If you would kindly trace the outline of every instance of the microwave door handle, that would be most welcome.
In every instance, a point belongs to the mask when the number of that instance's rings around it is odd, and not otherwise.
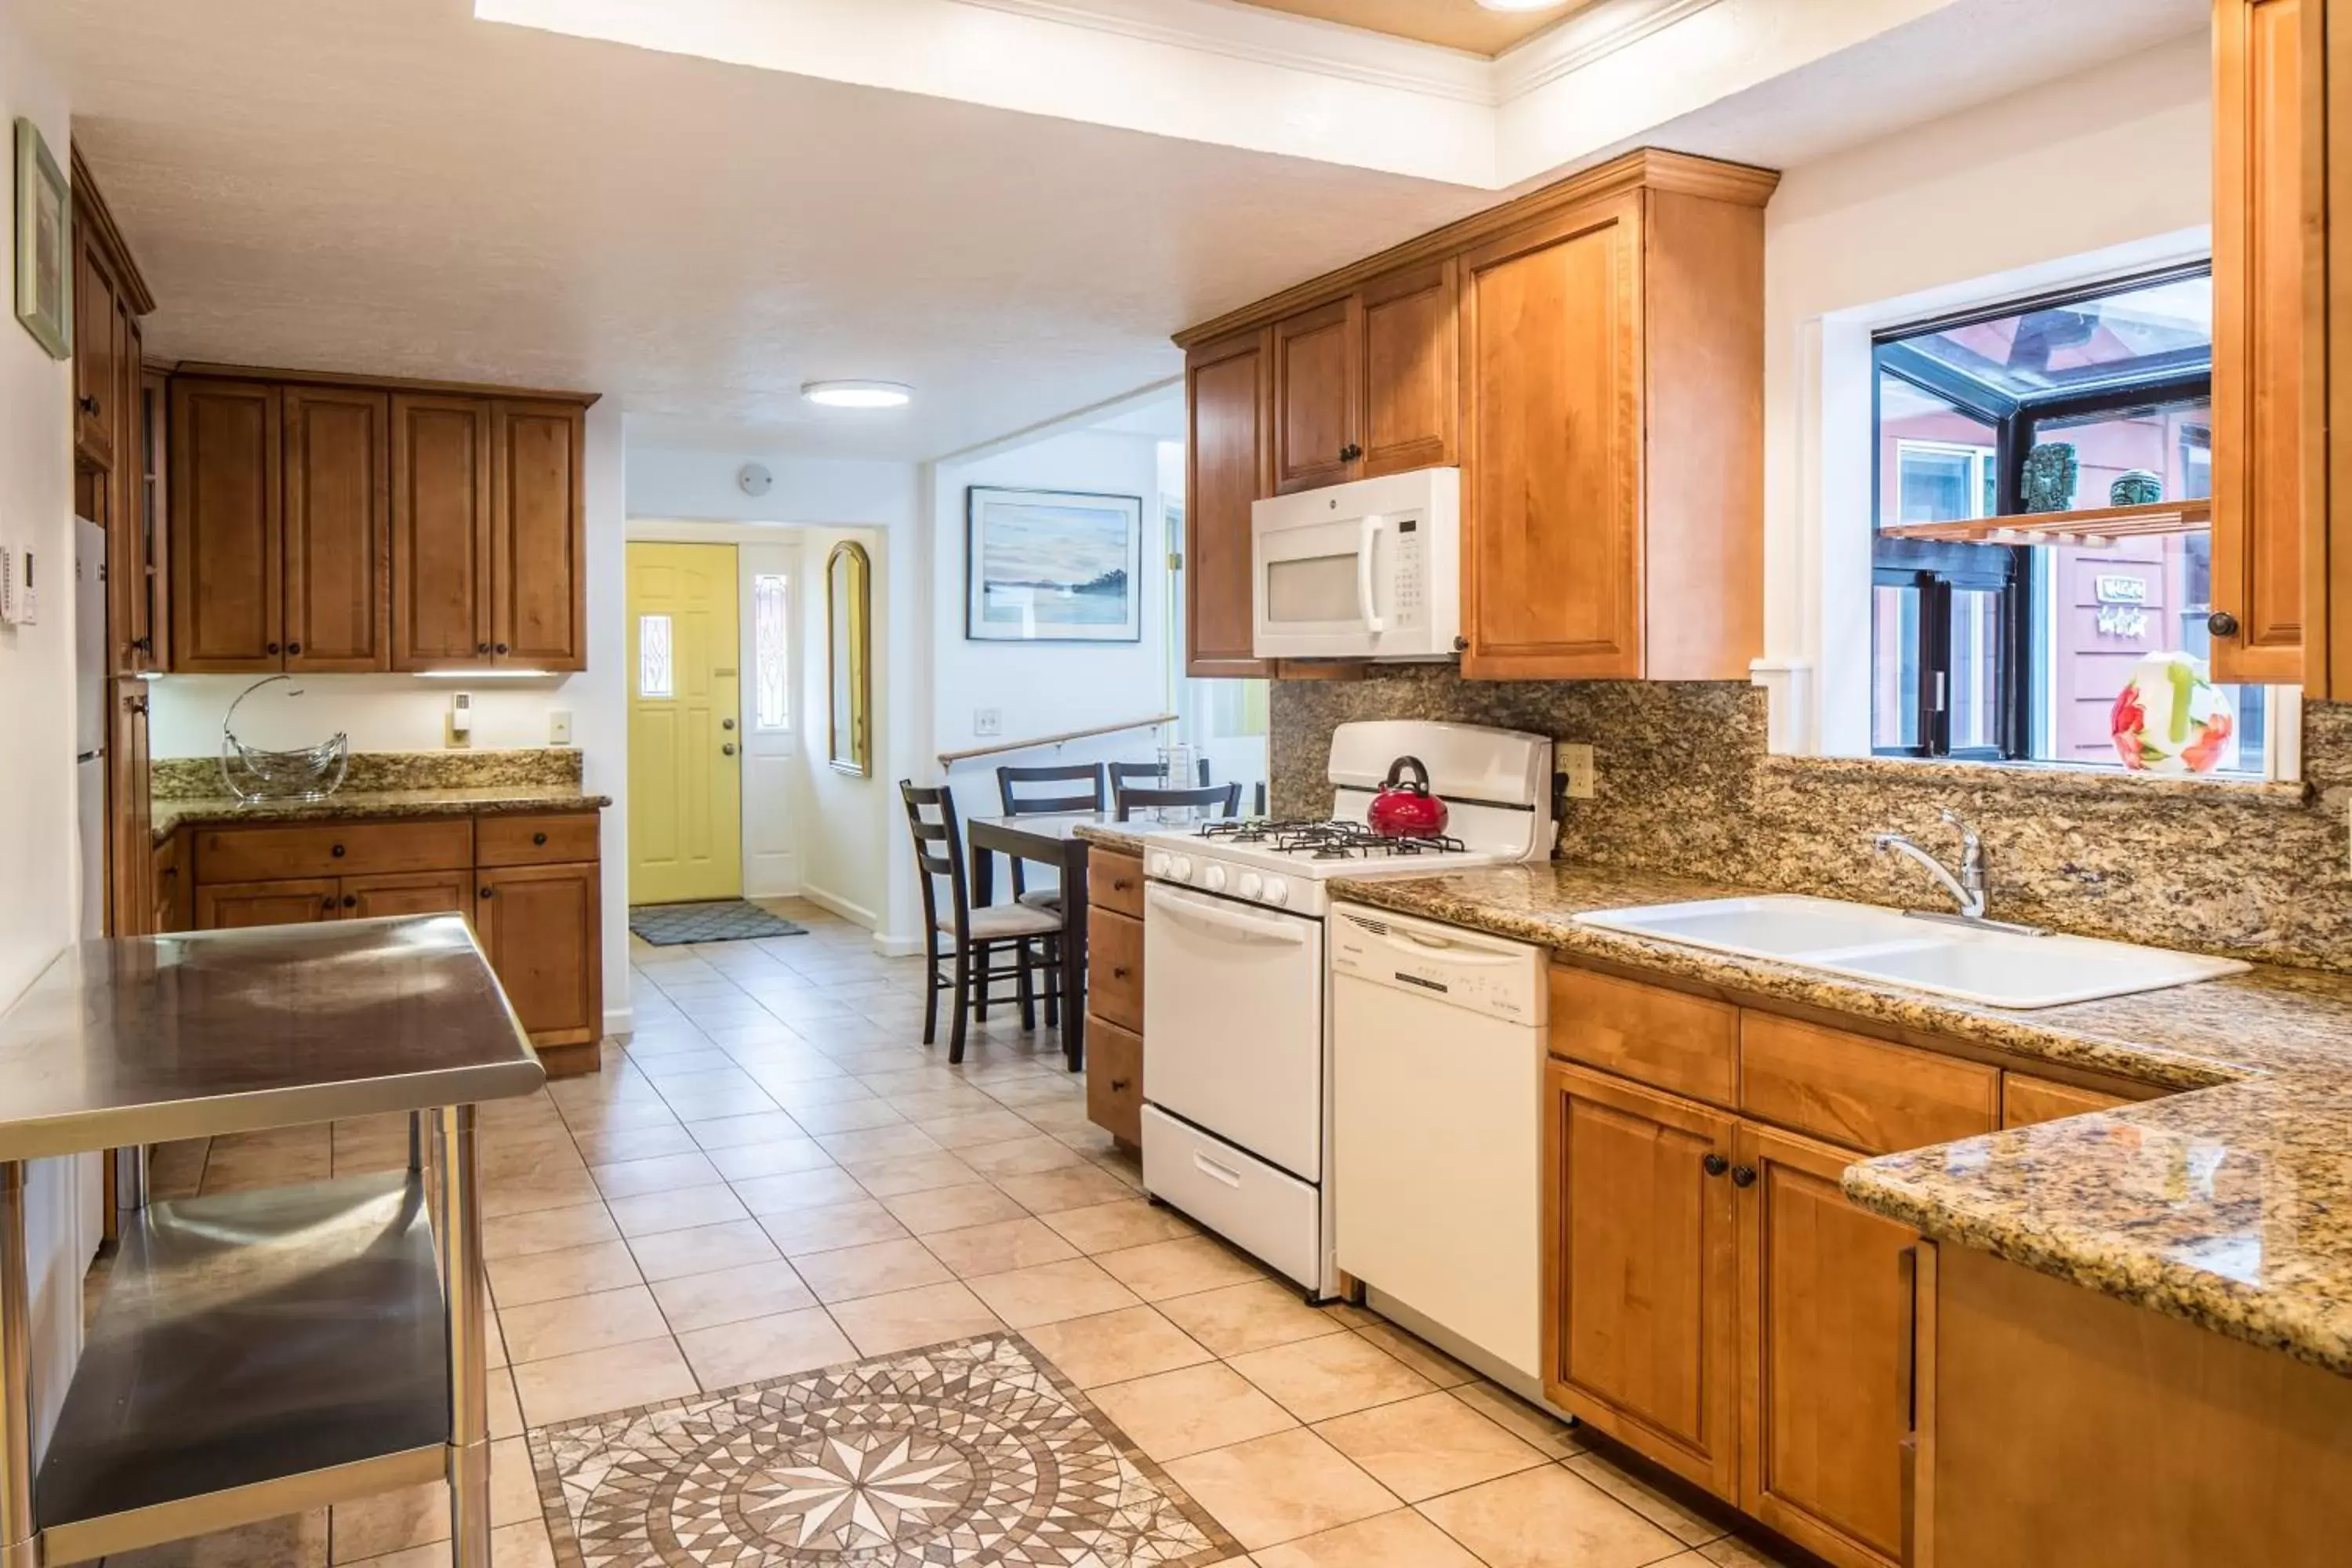
[[[1384,631],[1384,620],[1377,612],[1374,582],[1374,563],[1375,543],[1384,526],[1384,519],[1377,513],[1364,517],[1359,550],[1357,584],[1360,616],[1364,631],[1376,635]]]

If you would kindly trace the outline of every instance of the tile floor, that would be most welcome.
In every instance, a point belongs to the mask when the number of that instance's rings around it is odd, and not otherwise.
[[[604,1047],[604,1071],[484,1110],[486,1247],[499,1337],[493,1347],[494,1518],[498,1568],[535,1568],[554,1562],[522,1434],[533,1428],[1011,1328],[1018,1331],[1245,1549],[1227,1563],[1265,1568],[1692,1568],[1775,1561],[1580,1446],[1576,1434],[1366,1311],[1307,1308],[1288,1286],[1140,1195],[1137,1164],[1086,1120],[1082,1081],[1063,1070],[1054,1034],[1022,1035],[1009,1011],[976,1029],[961,1068],[920,1046],[921,963],[875,957],[865,933],[804,904],[778,903],[809,935],[689,948],[634,947],[636,1034]],[[110,1561],[115,1568],[420,1568],[447,1563],[440,1489],[426,1489]],[[168,1146],[155,1159],[158,1195],[282,1184],[396,1166],[405,1159],[405,1121],[395,1118]]]

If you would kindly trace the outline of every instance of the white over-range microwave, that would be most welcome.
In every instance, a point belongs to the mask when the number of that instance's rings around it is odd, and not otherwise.
[[[1455,656],[1459,628],[1459,468],[1436,467],[1257,500],[1252,512],[1253,651],[1255,658],[1366,658],[1387,660],[1442,659]]]

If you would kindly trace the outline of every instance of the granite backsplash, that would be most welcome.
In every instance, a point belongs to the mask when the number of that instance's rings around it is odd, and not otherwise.
[[[583,754],[578,749],[548,747],[508,750],[352,752],[341,789],[355,792],[535,785],[578,786],[583,779]],[[152,795],[158,800],[213,799],[228,795],[216,757],[156,759],[151,768]]]
[[[1958,847],[1937,813],[1954,807],[1981,832],[1988,850],[1994,916],[2068,931],[2352,973],[2352,872],[2347,872],[2347,809],[2352,805],[2352,705],[2305,705],[2303,785],[2164,782],[2086,772],[1870,759],[1798,759],[1768,755],[1766,694],[1746,683],[1466,682],[1451,667],[1377,667],[1361,681],[1275,681],[1270,711],[1271,807],[1279,815],[1325,815],[1329,733],[1339,721],[1389,717],[1441,720],[1525,730],[1596,747],[1597,797],[1561,804],[1560,858],[1587,864],[1661,870],[1762,889],[1841,896],[1885,905],[1937,908],[1946,897],[1908,860],[1872,853],[1871,833],[1905,830],[1941,855]]]

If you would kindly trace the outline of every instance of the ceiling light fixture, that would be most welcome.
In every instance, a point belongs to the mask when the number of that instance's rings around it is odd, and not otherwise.
[[[872,380],[833,380],[804,383],[801,393],[806,400],[824,406],[860,409],[896,408],[905,406],[911,401],[912,388],[898,383]]]

